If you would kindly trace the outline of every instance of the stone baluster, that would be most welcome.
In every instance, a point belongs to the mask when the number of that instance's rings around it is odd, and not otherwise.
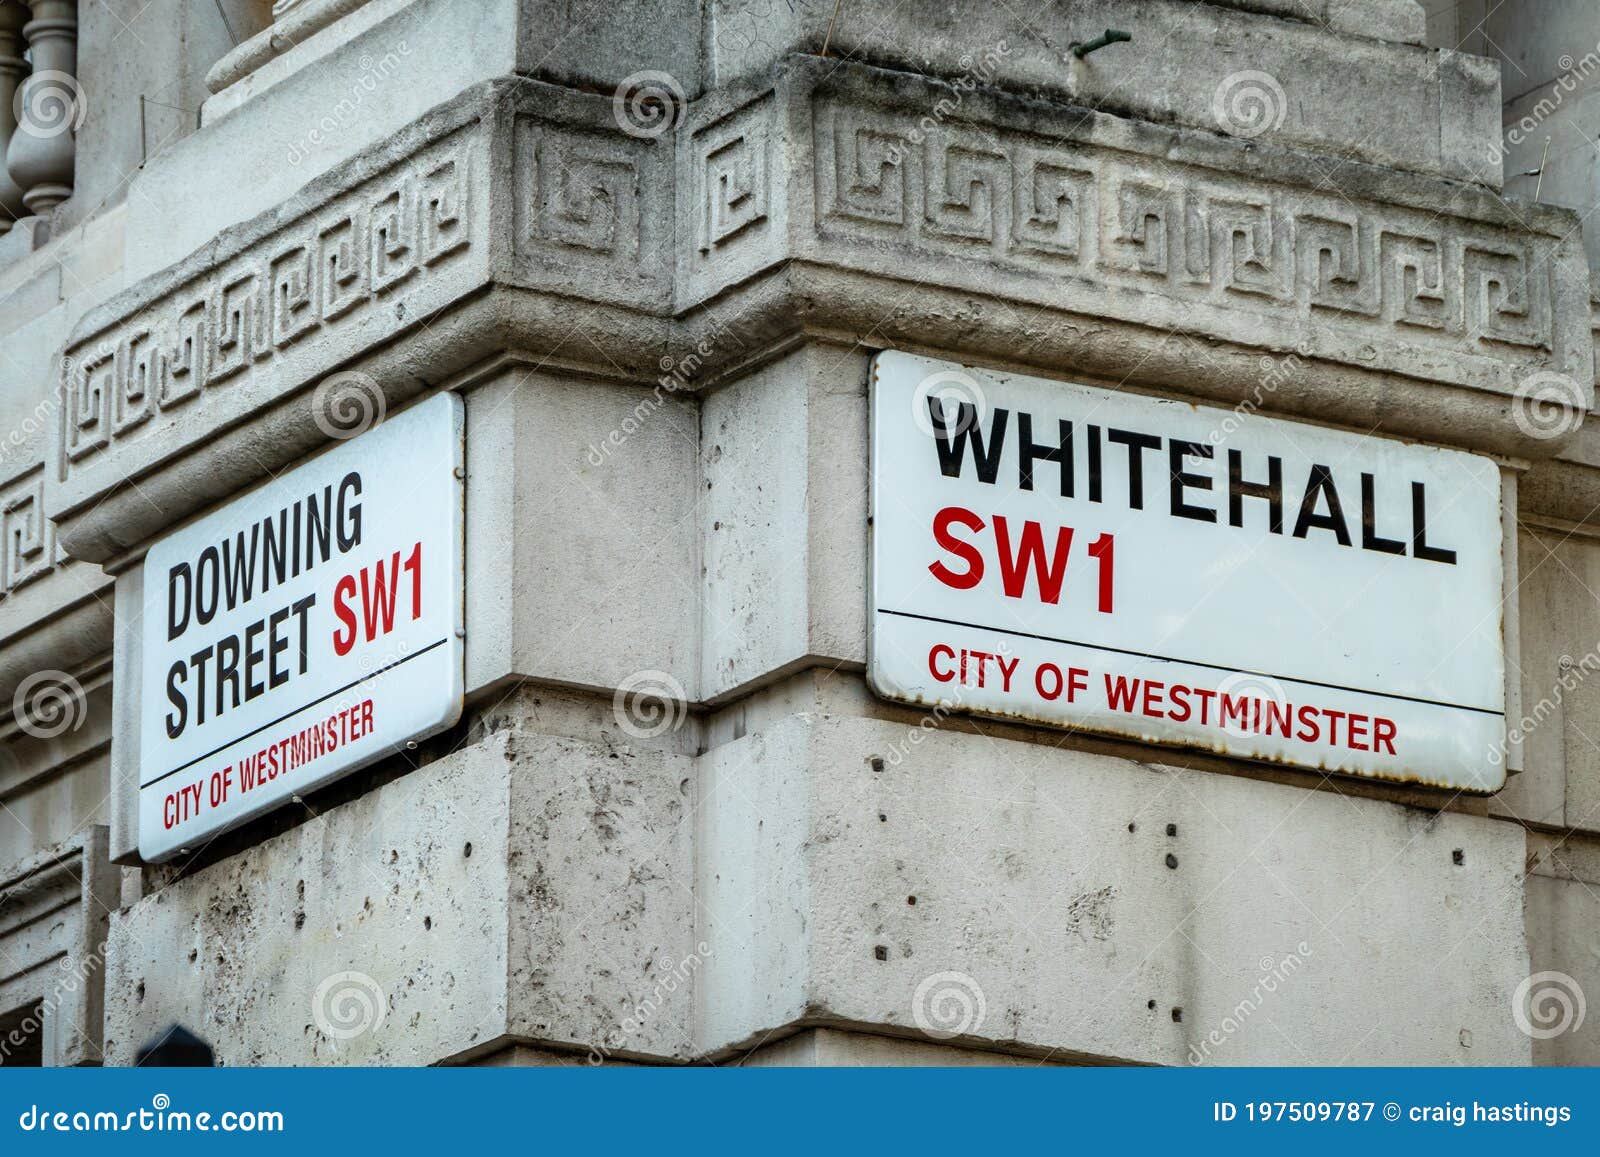
[[[32,214],[44,214],[71,195],[74,172],[75,135],[85,112],[84,98],[76,78],[77,0],[30,0],[32,18],[22,28],[30,53],[32,71],[19,89],[16,105],[17,126],[6,149],[6,166],[11,180],[23,189],[23,204]]]
[[[17,124],[13,102],[19,85],[28,72],[28,65],[23,56],[24,42],[22,31],[28,16],[26,5],[19,0],[0,0],[0,159],[3,159]],[[23,189],[10,179],[4,165],[0,163],[0,234],[7,232],[15,221],[28,213],[22,200]]]

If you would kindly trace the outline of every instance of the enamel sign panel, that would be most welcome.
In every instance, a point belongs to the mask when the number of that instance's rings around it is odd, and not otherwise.
[[[1503,786],[1505,750],[1501,487],[1498,465],[1482,456],[1213,408],[884,352],[875,359],[871,403],[872,528],[869,681],[884,698],[930,707],[1018,719],[1350,774],[1488,792]]]
[[[152,862],[203,846],[206,840],[456,722],[463,702],[463,408],[455,394],[423,402],[265,484],[152,545],[145,559],[140,724],[139,853]]]

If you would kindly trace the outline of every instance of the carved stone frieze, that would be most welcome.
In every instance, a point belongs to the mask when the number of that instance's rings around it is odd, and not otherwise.
[[[333,370],[371,372],[392,402],[449,382],[508,352],[615,378],[651,381],[669,354],[711,342],[729,364],[745,364],[807,332],[852,333],[867,343],[1019,349],[1093,373],[1179,336],[1215,347],[1214,379],[1266,352],[1297,351],[1307,370],[1275,392],[1274,409],[1313,417],[1420,433],[1434,396],[1451,398],[1441,440],[1513,453],[1553,453],[1526,440],[1510,420],[1511,396],[1532,374],[1560,374],[1592,397],[1593,357],[1586,268],[1573,215],[1547,206],[1511,206],[1470,186],[1348,163],[1317,169],[1286,151],[858,66],[793,57],[767,80],[715,90],[651,134],[622,123],[610,98],[517,79],[472,89],[282,205],[102,306],[79,324],[64,356],[59,459],[43,497],[68,552],[102,560],[322,442],[311,407],[286,405]],[[1249,380],[1146,383],[1225,399],[1254,389]],[[1109,334],[1105,350],[1040,341],[1059,330]],[[194,485],[194,448],[205,443],[228,464]],[[948,330],[949,299],[973,317],[961,335]]]
[[[40,464],[0,487],[0,599],[49,573],[59,561],[54,528],[46,517],[44,509],[45,467]]]
[[[402,326],[406,309],[401,293],[430,278],[435,267],[471,245],[477,225],[471,186],[476,159],[467,141],[436,146],[179,285],[142,308],[72,344],[63,363],[62,480],[113,449],[152,436],[156,418],[198,405],[223,392],[266,399],[298,382],[284,380],[283,357],[310,336],[364,328],[375,338]]]
[[[1577,235],[1553,222],[1544,230],[1517,225],[1498,213],[1485,220],[1429,207],[1359,200],[1340,188],[1307,188],[1077,140],[1053,139],[1029,127],[951,119],[930,125],[916,114],[829,96],[814,103],[817,257],[897,276],[966,286],[1082,313],[1105,315],[1267,347],[1306,349],[1325,357],[1510,394],[1521,379],[1538,370],[1555,370],[1586,382],[1590,375]]]

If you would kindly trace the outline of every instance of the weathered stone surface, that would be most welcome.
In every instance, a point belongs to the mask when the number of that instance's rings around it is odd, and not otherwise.
[[[1341,32],[1410,44],[1424,44],[1425,14],[1422,5],[1413,0],[1355,0],[1351,2],[1336,0],[1208,0],[1225,6],[1310,22]]]
[[[1503,1002],[1527,970],[1519,890],[1523,840],[1511,825],[1215,775],[1181,772],[970,731],[925,732],[914,718],[873,705],[857,680],[793,680],[719,715],[700,759],[644,746],[575,701],[509,708],[522,722],[150,894],[113,918],[108,979],[117,991],[146,991],[111,1014],[109,1057],[124,1060],[139,1037],[171,1019],[201,1025],[227,1063],[413,1063],[494,1053],[511,1039],[610,1060],[739,1055],[784,1025],[857,1026],[925,1041],[934,1016],[926,983],[968,986],[975,1011],[956,1042],[1057,1061],[1092,1058],[1171,1063],[1526,1063],[1528,1045]],[[316,1022],[316,993],[342,974],[381,995],[382,1023],[344,1041]],[[1451,945],[1462,966],[1423,977],[1410,964],[1415,940]]]
[[[555,374],[530,367],[511,367],[468,394],[468,507],[479,513],[468,524],[468,569],[476,576],[467,593],[467,689],[470,694],[517,675],[570,686],[607,690],[624,684],[638,672],[658,672],[691,693],[696,686],[699,545],[702,495],[695,468],[696,416],[690,403],[667,392]]]
[[[114,991],[137,995],[116,1001],[106,1014],[107,1063],[130,1065],[139,1046],[169,1023],[183,1023],[213,1044],[219,1064],[427,1063],[493,1039],[504,1031],[507,848],[505,820],[511,765],[505,757],[509,737],[501,736],[429,765],[367,797],[146,896],[111,918],[107,978]],[[344,1039],[342,1034],[364,1019],[372,1030]]]
[[[700,630],[702,659],[697,697],[715,702],[810,664],[865,661],[866,609],[866,356],[859,350],[811,344],[703,400],[701,467],[706,483],[702,525],[705,592]]]
[[[1498,166],[1485,166],[1498,132],[1499,85],[1493,67],[1474,70],[1488,84],[1453,84],[1446,53],[1338,34],[1350,32],[1420,43],[1423,22],[1414,4],[1301,3],[1216,5],[1185,0],[1092,0],[1029,11],[913,0],[886,11],[838,9],[832,0],[716,0],[708,14],[713,81],[718,84],[764,72],[772,61],[790,52],[819,52],[826,39],[832,53],[911,72],[980,81],[1154,122],[1250,136],[1269,146],[1295,148],[1435,175],[1499,184]],[[1076,60],[1068,49],[1108,28],[1128,31],[1134,39]],[[1269,8],[1300,20],[1265,18],[1245,8]],[[907,104],[907,111],[934,112],[932,105]],[[1467,135],[1449,128],[1453,120],[1471,127]],[[1345,94],[1341,99],[1307,99],[1312,94]],[[1406,118],[1390,115],[1397,106],[1412,111]]]
[[[966,994],[984,1016],[961,1025],[961,1036],[1039,1052],[1058,1047],[1114,1059],[1163,1063],[1528,1063],[1529,1040],[1514,1026],[1506,996],[1528,972],[1521,922],[1522,833],[1497,821],[1420,810],[1214,775],[1168,770],[1058,747],[921,727],[914,713],[871,709],[858,683],[834,678],[812,696],[799,689],[777,719],[740,718],[749,733],[736,739],[714,722],[699,784],[698,894],[707,911],[704,937],[716,948],[702,975],[707,1045],[753,1042],[772,1027],[797,1020],[918,1028],[917,990],[931,977]],[[1447,945],[1452,967],[1434,972],[1415,969],[1414,944]]]
[[[1593,946],[1593,930],[1600,917],[1600,845],[1590,836],[1574,835],[1564,838],[1530,832],[1528,852],[1529,874],[1526,880],[1526,916],[1530,958],[1530,978],[1518,991],[1517,1008],[1532,1029],[1535,1065],[1594,1065],[1600,1058],[1600,1031],[1588,1006],[1588,995],[1600,989],[1600,963]]]
[[[658,973],[693,954],[692,900],[685,891],[687,836],[676,834],[692,764],[686,757],[632,747],[615,729],[603,742],[510,730],[497,732],[362,797],[150,894],[112,918],[107,977],[118,992],[144,992],[143,999],[119,1000],[107,1016],[107,1061],[125,1065],[143,1040],[172,1020],[192,1026],[215,1045],[222,1064],[420,1064],[471,1054],[509,1036],[560,1042],[581,1051],[606,1039],[654,989]],[[617,1042],[615,1051],[686,1055],[688,996],[680,987],[678,998]]]

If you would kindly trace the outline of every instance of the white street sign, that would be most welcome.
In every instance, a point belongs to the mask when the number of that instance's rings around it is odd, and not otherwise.
[[[308,461],[152,545],[144,562],[140,760],[140,855],[160,861],[352,771],[457,721],[463,700],[463,408],[454,394],[435,397]]]
[[[885,352],[875,359],[871,405],[872,527],[869,681],[881,696],[932,708],[1030,720],[1338,772],[1490,792],[1503,785],[1505,736],[1501,492],[1498,466],[1486,457],[1208,407]]]

